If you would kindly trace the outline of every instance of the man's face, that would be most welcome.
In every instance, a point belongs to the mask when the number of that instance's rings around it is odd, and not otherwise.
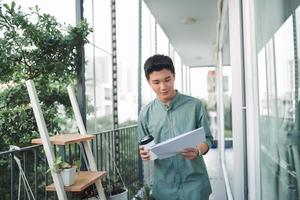
[[[176,94],[174,87],[174,82],[175,78],[174,74],[172,74],[170,70],[164,69],[163,69],[159,71],[153,71],[153,72],[149,74],[149,78],[148,82],[150,85],[150,86],[156,94],[159,99],[164,103],[169,103],[171,100]]]

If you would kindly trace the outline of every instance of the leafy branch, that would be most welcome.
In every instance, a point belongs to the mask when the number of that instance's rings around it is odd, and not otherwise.
[[[0,27],[1,31],[0,36],[0,149],[6,149],[9,144],[21,145],[25,145],[29,143],[31,138],[36,136],[37,129],[34,117],[32,111],[29,106],[29,98],[24,84],[27,79],[32,79],[34,80],[49,133],[54,133],[59,132],[63,124],[65,123],[63,119],[68,117],[71,112],[71,107],[66,89],[67,85],[76,82],[77,73],[82,52],[83,45],[88,42],[87,37],[92,30],[84,19],[77,27],[59,23],[52,15],[41,13],[40,9],[36,6],[25,12],[14,1],[9,4],[4,4],[0,3]],[[63,116],[58,114],[63,109],[65,114]]]

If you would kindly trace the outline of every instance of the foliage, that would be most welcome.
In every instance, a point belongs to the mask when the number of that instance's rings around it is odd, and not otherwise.
[[[33,114],[32,109],[29,104],[29,99],[25,85],[25,81],[29,79],[34,80],[41,106],[49,133],[54,133],[59,132],[64,122],[58,114],[58,110],[63,108],[67,116],[71,114],[71,108],[66,89],[68,84],[75,83],[79,64],[81,62],[82,46],[88,42],[86,38],[91,31],[86,21],[82,21],[78,26],[74,27],[60,24],[54,17],[48,14],[42,14],[37,6],[31,9],[26,14],[22,9],[13,2],[9,5],[4,3],[0,9],[0,111],[0,151],[7,149],[9,144],[24,146],[28,144],[32,138],[37,136],[37,126]]]
[[[69,169],[75,166],[78,171],[80,168],[80,160],[75,161],[71,163],[70,163],[63,161],[61,156],[57,156],[59,157],[56,157],[54,161],[52,166],[51,166],[50,170],[52,170],[57,173],[65,169]]]
[[[152,194],[152,188],[148,185],[147,184],[142,188],[141,195],[134,198],[137,200],[154,200],[154,198]]]
[[[119,126],[120,128],[125,127],[132,126],[137,124],[137,121],[135,120],[129,120],[125,121],[119,124]]]
[[[107,115],[100,117],[99,116],[96,120],[97,133],[99,131],[103,131],[112,130],[113,128],[113,117],[110,113],[109,115]],[[121,123],[119,123],[119,128],[127,127],[130,126],[138,124],[136,120],[128,120]],[[95,121],[91,119],[94,119],[92,118],[91,118],[87,120],[87,124],[88,130],[92,130],[95,129],[95,124],[94,126]]]
[[[97,118],[97,130],[103,131],[107,130],[111,130],[113,126],[113,116],[111,115],[107,115]]]

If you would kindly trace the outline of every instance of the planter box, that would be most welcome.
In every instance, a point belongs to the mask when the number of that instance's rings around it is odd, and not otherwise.
[[[74,184],[76,173],[76,167],[73,167],[69,169],[65,169],[60,172],[60,174],[62,178],[64,185],[65,186],[72,186],[70,185]]]

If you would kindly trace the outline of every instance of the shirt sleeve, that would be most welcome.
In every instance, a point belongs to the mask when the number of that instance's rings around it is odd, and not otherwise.
[[[200,114],[198,124],[199,122],[199,127],[203,127],[205,131],[206,135],[206,142],[209,148],[210,149],[212,145],[213,141],[213,136],[212,136],[210,128],[208,123],[207,114],[206,110],[202,103],[200,101]]]
[[[146,118],[143,112],[142,111],[139,115],[138,122],[138,131],[140,138],[140,139],[145,136],[148,135],[149,135],[149,133],[146,122]]]

